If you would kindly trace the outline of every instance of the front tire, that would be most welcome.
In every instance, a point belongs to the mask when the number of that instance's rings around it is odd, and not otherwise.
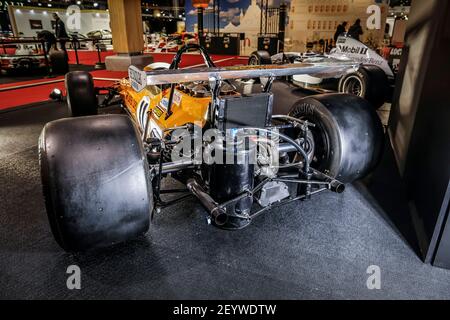
[[[83,71],[76,71],[65,74],[65,84],[67,92],[67,103],[70,115],[73,117],[96,115],[98,111],[97,98],[95,91],[93,78],[89,72]]]
[[[259,50],[252,53],[249,58],[248,65],[268,65],[272,64],[271,58],[270,54],[266,51],[262,50]]]
[[[56,241],[66,251],[84,251],[95,248],[104,247],[132,239],[146,232],[149,227],[150,216],[153,206],[152,189],[148,173],[148,165],[142,144],[138,138],[137,130],[129,118],[122,115],[104,115],[95,117],[66,118],[48,123],[41,133],[39,144],[39,155],[43,190],[50,227]]]
[[[388,78],[383,70],[376,66],[365,65],[367,66],[362,66],[355,72],[343,76],[340,80],[338,86],[338,92],[355,95],[363,98],[370,102],[376,109],[380,108],[385,102],[388,94],[389,88]]]
[[[367,101],[354,95],[342,94],[324,94],[311,96],[301,99],[293,105],[289,115],[299,119],[307,120],[316,125],[311,129],[314,140],[314,155],[310,166],[344,183],[348,183],[364,177],[373,170],[380,160],[384,142],[384,138],[382,125],[374,109],[369,106]]]

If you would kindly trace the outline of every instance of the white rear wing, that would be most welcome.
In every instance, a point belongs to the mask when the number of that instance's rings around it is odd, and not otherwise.
[[[129,76],[130,82],[134,90],[138,92],[142,90],[149,85],[158,85],[198,81],[205,81],[241,79],[288,76],[302,74],[314,75],[315,77],[328,78],[339,76],[357,70],[359,66],[359,63],[348,61],[337,62],[333,61],[328,62],[323,61],[316,63],[300,63],[281,65],[243,66],[220,67],[212,68],[179,69],[175,70],[142,71],[133,66],[129,66]]]

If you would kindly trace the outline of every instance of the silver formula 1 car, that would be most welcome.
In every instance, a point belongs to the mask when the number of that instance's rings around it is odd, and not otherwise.
[[[311,52],[304,53],[292,52],[285,52],[270,56],[268,52],[264,51],[257,51],[252,53],[249,59],[250,65],[319,62],[333,60],[337,62],[348,61],[353,61],[361,64],[360,68],[354,72],[332,78],[325,78],[307,75],[295,75],[288,79],[293,84],[310,89],[324,89],[356,95],[366,99],[376,108],[381,107],[391,94],[395,76],[393,69],[386,60],[369,47],[357,40],[348,36],[342,35],[337,40],[336,47],[328,54],[322,54]]]

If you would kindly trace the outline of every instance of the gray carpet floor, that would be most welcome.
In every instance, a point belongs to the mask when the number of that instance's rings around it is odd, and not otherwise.
[[[344,194],[322,193],[307,202],[294,203],[269,212],[255,220],[251,226],[241,231],[223,231],[207,225],[204,210],[193,198],[157,214],[147,235],[134,241],[104,250],[81,255],[68,254],[61,250],[53,239],[48,224],[41,192],[37,152],[37,138],[45,122],[65,116],[65,107],[57,103],[48,103],[23,110],[0,114],[0,298],[51,299],[122,298],[145,299],[419,299],[450,298],[450,271],[423,264],[417,254],[390,221],[362,181],[349,186]],[[68,290],[66,268],[74,263],[81,268],[81,290]],[[381,290],[369,290],[365,284],[369,275],[365,272],[370,265],[378,265],[381,270]]]

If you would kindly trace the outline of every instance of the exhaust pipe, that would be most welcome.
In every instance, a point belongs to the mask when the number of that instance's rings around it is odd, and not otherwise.
[[[336,180],[331,180],[329,186],[330,184],[330,190],[337,193],[343,193],[345,190],[345,185],[342,183]]]
[[[321,180],[328,182],[330,191],[332,191],[338,193],[343,193],[345,190],[345,184],[325,174],[314,169],[313,170],[313,175]]]
[[[223,209],[219,207],[218,203],[212,199],[210,195],[206,193],[202,186],[199,184],[195,178],[192,178],[187,181],[187,187],[190,192],[198,198],[201,203],[205,208],[208,212],[215,225],[220,226],[225,225],[228,220],[228,216]]]

